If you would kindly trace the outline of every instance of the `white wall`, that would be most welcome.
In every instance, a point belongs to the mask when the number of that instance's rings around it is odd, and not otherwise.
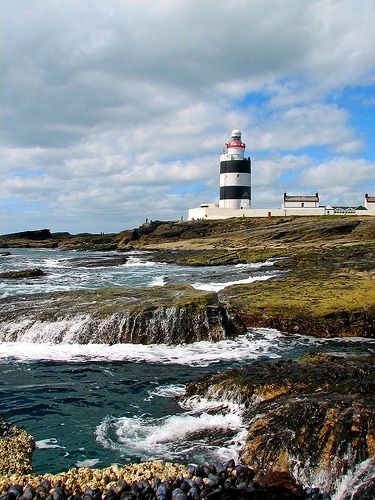
[[[283,208],[319,208],[318,206],[318,202],[312,201],[301,202],[299,201],[285,201],[283,204]],[[302,207],[302,203],[304,204]]]
[[[261,217],[284,216],[290,216],[295,215],[299,216],[318,215],[325,215],[325,207],[309,208],[292,208],[288,209],[276,208],[271,208],[257,209],[253,208],[247,209],[236,209],[226,208],[210,207],[208,208],[196,208],[188,210],[188,220],[207,219],[211,220],[216,219],[223,219],[235,217]]]
[[[367,200],[366,199],[365,206],[370,214],[373,215],[375,215],[375,203],[373,202],[367,202]]]
[[[284,209],[285,213],[285,215],[289,216],[290,215],[325,215],[325,207],[296,207],[294,208],[286,208]]]

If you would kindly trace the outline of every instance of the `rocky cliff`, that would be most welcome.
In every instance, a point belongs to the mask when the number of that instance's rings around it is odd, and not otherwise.
[[[330,490],[337,479],[349,471],[353,471],[358,464],[365,462],[370,469],[375,465],[375,381],[374,364],[368,360],[352,360],[344,358],[317,354],[298,361],[259,362],[237,369],[224,372],[189,383],[185,397],[197,395],[217,400],[232,400],[245,406],[244,416],[247,427],[247,436],[240,455],[243,462],[257,467],[288,471],[292,473],[304,483],[315,482]]]

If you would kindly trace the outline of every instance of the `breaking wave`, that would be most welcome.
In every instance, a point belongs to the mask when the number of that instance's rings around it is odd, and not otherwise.
[[[221,282],[209,282],[211,283],[197,282],[192,284],[193,287],[198,290],[212,291],[217,292],[231,285],[244,284],[252,283],[258,281],[263,281],[268,280],[277,276],[276,274],[272,274],[268,275],[264,275],[251,277],[251,276],[245,279],[240,279],[235,281]]]
[[[30,342],[0,342],[0,360],[25,362],[32,361],[91,362],[122,361],[140,363],[145,362],[155,364],[172,364],[204,367],[221,362],[240,362],[246,360],[253,360],[263,357],[278,359],[292,349],[297,355],[300,349],[324,347],[335,353],[341,349],[345,349],[348,344],[359,345],[373,350],[375,345],[375,339],[367,339],[355,337],[318,339],[307,336],[284,334],[274,329],[260,328],[250,328],[248,332],[233,339],[222,340],[214,343],[206,341],[178,345],[156,344],[147,345],[137,344],[56,344],[49,342],[40,343]]]
[[[153,278],[151,282],[150,282],[148,286],[151,287],[156,287],[161,286],[161,287],[165,285],[166,283],[164,276],[160,276]]]
[[[62,344],[26,342],[0,342],[0,359],[5,360],[31,361],[29,360],[76,362],[109,361],[144,362],[163,364],[177,364],[195,366],[205,366],[222,361],[240,361],[244,359],[255,359],[261,356],[276,358],[280,357],[283,350],[290,348],[283,344],[282,339],[287,337],[275,330],[267,329],[253,329],[246,334],[237,337],[233,340],[225,340],[214,343],[207,341],[196,342],[191,344],[176,345],[156,344],[149,345],[133,344],[117,344],[113,345],[103,344]]]
[[[106,416],[96,429],[95,433],[97,441],[105,448],[121,452],[124,457],[131,456],[138,456],[142,460],[160,458],[170,460],[199,460],[200,457],[213,460],[224,460],[230,458],[238,459],[238,445],[245,431],[242,418],[242,409],[237,405],[230,403],[225,405],[203,399],[194,398],[189,411],[181,414],[157,418],[141,415],[117,418],[110,415]]]

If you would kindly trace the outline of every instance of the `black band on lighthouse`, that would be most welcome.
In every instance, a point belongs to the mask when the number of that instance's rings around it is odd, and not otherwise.
[[[223,186],[225,187],[220,187],[220,200],[235,199],[240,199],[238,200],[245,199],[251,199],[251,190],[250,186]]]
[[[229,173],[251,173],[251,162],[249,157],[248,159],[238,160],[221,161],[220,164],[220,174]]]

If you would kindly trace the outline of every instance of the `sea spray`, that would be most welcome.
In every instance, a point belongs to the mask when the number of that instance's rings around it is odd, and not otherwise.
[[[333,489],[334,493],[331,500],[350,500],[353,498],[358,498],[367,499],[374,498],[375,488],[375,458],[371,457],[357,465],[340,478],[337,478]]]
[[[135,415],[131,417],[114,417],[108,414],[96,429],[95,433],[98,443],[104,447],[120,452],[125,459],[129,456],[139,456],[143,461],[152,457],[171,460],[183,460],[196,459],[200,455],[207,460],[226,460],[230,458],[238,459],[239,444],[245,431],[242,416],[242,407],[231,402],[218,404],[203,398],[192,398],[183,402],[184,413],[155,419],[146,415]]]

